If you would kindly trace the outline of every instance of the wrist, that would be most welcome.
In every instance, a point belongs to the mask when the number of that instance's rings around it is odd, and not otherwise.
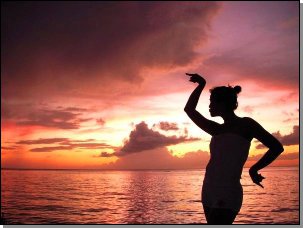
[[[204,82],[198,82],[198,86],[202,87],[203,89],[205,87],[206,83]]]
[[[259,168],[258,170],[254,165],[249,169],[249,172],[258,172]]]

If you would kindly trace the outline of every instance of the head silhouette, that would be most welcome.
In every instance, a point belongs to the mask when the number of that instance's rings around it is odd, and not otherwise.
[[[215,87],[210,90],[211,95],[210,96],[210,102],[209,109],[211,116],[220,116],[225,113],[232,112],[238,107],[237,96],[241,91],[241,87],[239,86],[232,87],[230,86],[222,86],[218,87]]]

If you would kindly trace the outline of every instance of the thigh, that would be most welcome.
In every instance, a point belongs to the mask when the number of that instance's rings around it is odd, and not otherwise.
[[[238,213],[238,212],[235,211],[231,209],[219,208],[212,208],[204,206],[203,205],[205,216],[206,216],[207,224],[232,224],[234,221]]]

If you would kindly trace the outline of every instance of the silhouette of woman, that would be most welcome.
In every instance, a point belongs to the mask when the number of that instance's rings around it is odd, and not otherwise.
[[[263,188],[261,183],[264,178],[258,171],[267,166],[277,158],[284,150],[282,144],[259,124],[251,118],[247,117],[238,117],[234,112],[238,105],[237,98],[237,94],[241,92],[241,86],[230,87],[222,86],[211,89],[209,112],[212,117],[219,116],[223,118],[224,123],[220,124],[206,118],[197,111],[196,108],[200,95],[205,86],[206,82],[204,78],[197,74],[193,74],[185,73],[190,77],[189,81],[199,84],[193,92],[192,92],[184,109],[187,114],[194,123],[203,130],[212,136],[210,144],[210,159],[207,166],[202,189],[202,203],[206,218],[208,224],[232,224],[238,213],[242,205],[243,195],[243,191],[240,180],[244,164],[247,159],[251,141],[254,137],[264,144],[269,149],[261,159],[249,169],[250,176],[253,182]]]

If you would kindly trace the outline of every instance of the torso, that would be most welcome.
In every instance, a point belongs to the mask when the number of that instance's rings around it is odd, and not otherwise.
[[[222,134],[225,133],[233,133],[239,135],[243,137],[249,141],[251,141],[253,138],[251,131],[251,128],[249,122],[246,117],[238,117],[234,122],[228,125],[224,123],[225,124],[221,124],[221,128],[220,129],[216,135]]]
[[[240,181],[243,167],[247,159],[251,142],[245,137],[248,132],[245,131],[245,125],[237,124],[238,128],[229,128],[223,125],[220,132],[212,137],[210,144],[210,159],[207,165],[203,183],[202,194],[202,204],[211,208],[224,208],[231,209],[235,211],[239,211],[242,205],[243,197],[243,190]]]

